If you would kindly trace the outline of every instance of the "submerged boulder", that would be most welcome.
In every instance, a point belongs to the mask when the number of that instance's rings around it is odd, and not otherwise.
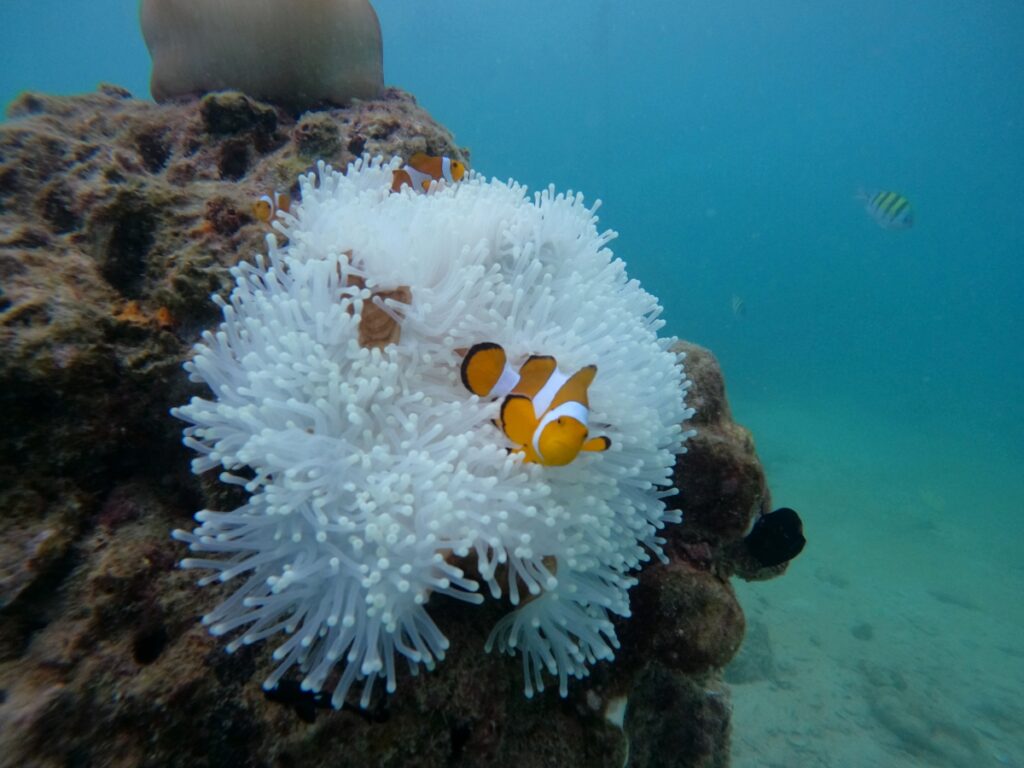
[[[383,92],[382,43],[378,18],[368,0],[289,0],[285,2],[252,2],[248,0],[143,0],[141,7],[141,29],[153,60],[151,91],[157,102],[231,89],[298,111],[322,104],[346,105],[353,99],[373,99]]]

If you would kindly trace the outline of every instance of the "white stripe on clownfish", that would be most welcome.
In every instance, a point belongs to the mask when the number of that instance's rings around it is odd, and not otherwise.
[[[430,182],[434,180],[432,176],[416,169],[408,164],[402,168],[409,177],[413,188],[421,192],[427,189]]]
[[[275,191],[273,194],[264,194],[253,204],[252,209],[253,214],[256,219],[265,224],[270,224],[280,211],[286,213],[290,211],[291,201],[290,195],[286,192]]]
[[[497,382],[491,390],[488,396],[499,397],[503,397],[509,394],[515,387],[519,383],[520,377],[519,373],[506,363],[500,377]]]
[[[544,385],[532,398],[535,413],[538,419],[541,419],[548,410],[552,402],[561,388],[570,377],[556,367],[551,373],[547,381]],[[585,419],[582,423],[586,424]]]
[[[589,409],[578,402],[570,401],[562,404],[543,415],[534,431],[532,445],[538,456],[542,456],[539,442],[544,429],[551,423],[564,416],[577,419],[584,427],[588,426]]]

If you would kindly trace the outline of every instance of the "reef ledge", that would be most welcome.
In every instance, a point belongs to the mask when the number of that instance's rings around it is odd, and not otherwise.
[[[228,594],[227,588],[196,589],[194,575],[175,567],[183,552],[167,533],[190,526],[195,509],[236,506],[231,489],[188,473],[189,454],[168,408],[197,392],[180,367],[201,330],[218,321],[208,295],[230,288],[229,267],[261,250],[267,227],[252,214],[252,202],[272,190],[286,191],[320,158],[340,169],[359,155],[446,154],[468,162],[468,153],[406,93],[389,88],[381,99],[295,116],[232,91],[163,105],[137,100],[113,85],[72,98],[26,93],[13,104],[0,130],[0,380],[6,427],[0,439],[0,765],[320,766],[728,766],[730,694],[721,673],[741,644],[745,622],[729,577],[759,579],[779,575],[786,567],[756,568],[739,545],[755,517],[772,506],[750,433],[732,421],[720,368],[708,350],[683,342],[698,433],[678,462],[684,523],[666,528],[668,564],[647,564],[631,594],[633,617],[616,625],[622,644],[613,663],[601,663],[562,700],[554,689],[526,701],[517,660],[482,652],[488,629],[498,615],[452,602],[432,611],[453,646],[444,664],[428,675],[404,680],[395,696],[378,695],[369,709],[331,710],[289,681],[269,695],[258,684],[273,666],[266,646],[247,647],[230,656],[198,621],[198,616]]]

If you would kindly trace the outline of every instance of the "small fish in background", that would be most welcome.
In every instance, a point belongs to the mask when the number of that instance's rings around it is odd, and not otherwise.
[[[111,316],[116,320],[123,323],[140,326],[152,326],[162,330],[172,330],[178,324],[168,308],[160,305],[154,312],[149,312],[143,309],[137,300],[130,300]]]
[[[392,192],[397,192],[405,185],[409,185],[418,192],[425,193],[432,181],[445,181],[449,183],[456,183],[464,177],[466,170],[465,164],[445,156],[431,156],[424,153],[414,153],[402,168],[393,172]]]
[[[865,210],[876,222],[882,229],[893,230],[908,229],[913,226],[914,220],[913,209],[908,199],[901,194],[893,191],[876,190],[868,191],[860,190],[855,197],[864,203]]]
[[[263,195],[253,204],[252,211],[255,218],[265,224],[270,224],[278,212],[289,212],[291,203],[291,198],[288,193],[278,192],[274,192],[273,195]]]
[[[740,317],[746,315],[746,309],[745,300],[741,297],[739,295],[733,294],[731,298],[730,305],[734,317]]]

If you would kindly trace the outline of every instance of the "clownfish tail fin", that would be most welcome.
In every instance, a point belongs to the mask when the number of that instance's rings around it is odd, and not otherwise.
[[[492,391],[504,372],[507,358],[504,349],[498,344],[491,342],[484,342],[473,345],[467,352],[461,364],[460,374],[463,385],[471,392],[481,397],[487,397]]]

